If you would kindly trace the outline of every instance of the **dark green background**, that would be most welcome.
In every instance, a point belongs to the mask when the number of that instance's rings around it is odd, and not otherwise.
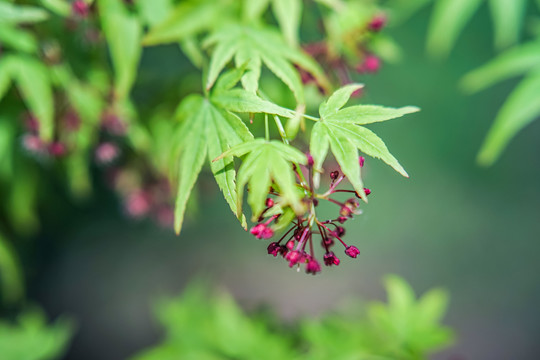
[[[457,345],[436,358],[441,359],[540,359],[540,261],[540,154],[538,146],[540,122],[528,127],[515,138],[500,160],[491,169],[479,168],[474,161],[477,151],[498,109],[516,82],[509,81],[477,95],[465,96],[457,86],[462,74],[493,57],[491,30],[487,9],[483,9],[461,36],[457,47],[448,59],[436,61],[425,56],[424,45],[429,11],[423,11],[403,25],[389,30],[403,49],[403,62],[385,66],[379,74],[359,79],[368,85],[363,102],[393,106],[416,105],[422,108],[421,113],[370,127],[386,141],[390,149],[411,175],[410,179],[403,178],[379,161],[368,159],[364,179],[373,192],[363,214],[348,226],[346,237],[362,250],[361,256],[313,277],[289,269],[284,262],[266,255],[266,243],[255,239],[239,227],[210,177],[202,178],[200,211],[196,218],[187,222],[180,238],[147,222],[139,223],[126,220],[112,194],[102,189],[91,202],[83,205],[66,205],[68,211],[43,214],[47,230],[26,260],[29,271],[31,299],[43,304],[50,315],[68,313],[79,319],[79,328],[68,359],[121,359],[156,341],[160,333],[150,314],[150,304],[161,295],[178,293],[194,275],[203,274],[230,291],[248,310],[267,302],[287,319],[320,313],[335,308],[351,297],[369,300],[385,298],[380,281],[384,274],[395,273],[405,277],[419,293],[435,286],[443,286],[451,292],[450,310],[445,322],[457,331]],[[172,84],[189,70],[176,49],[155,49],[146,54],[136,96],[145,99],[155,86],[165,79]]]

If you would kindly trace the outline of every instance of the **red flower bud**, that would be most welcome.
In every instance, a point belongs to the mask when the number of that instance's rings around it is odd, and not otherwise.
[[[347,255],[352,258],[356,258],[360,253],[359,249],[357,247],[350,245],[352,246],[348,246],[345,251],[346,255]]]
[[[325,265],[328,266],[336,265],[336,266],[340,264],[340,260],[337,257],[333,252],[328,252],[330,253],[326,253],[323,258],[324,260]]]
[[[374,16],[368,25],[368,29],[373,32],[377,32],[381,30],[386,24],[387,20],[386,16],[382,15],[378,15]]]
[[[363,167],[364,166],[365,158],[362,156],[360,156],[359,159],[359,163],[360,167]]]
[[[306,265],[306,272],[314,275],[322,270],[319,264],[315,259],[311,258]]]

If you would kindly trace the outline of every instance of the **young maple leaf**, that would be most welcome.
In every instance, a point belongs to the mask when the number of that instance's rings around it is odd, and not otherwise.
[[[398,339],[403,344],[404,348],[415,354],[424,353],[432,349],[443,347],[452,343],[454,337],[451,330],[440,325],[441,319],[445,313],[448,305],[448,293],[441,289],[432,289],[417,300],[413,289],[403,280],[396,276],[386,276],[385,285],[388,295],[388,304],[375,303],[370,306],[368,313],[371,322],[381,334],[385,334],[387,338]]]
[[[205,47],[214,47],[210,63],[206,88],[210,90],[222,69],[234,58],[235,66],[239,67],[247,64],[247,71],[242,77],[242,84],[245,89],[253,93],[258,89],[262,63],[291,89],[296,99],[300,103],[304,102],[303,86],[299,74],[292,64],[296,64],[311,73],[323,87],[327,87],[328,82],[318,64],[310,57],[301,51],[286,44],[279,33],[268,28],[248,26],[236,24],[229,24],[211,34],[204,42]]]
[[[241,119],[232,112],[245,113],[264,113],[289,117],[295,116],[293,112],[258,97],[254,94],[240,88],[232,88],[239,82],[244,70],[240,68],[225,73],[220,77],[212,91],[207,98],[200,95],[191,95],[184,99],[177,110],[177,116],[180,120],[181,124],[175,136],[176,148],[174,152],[174,159],[178,159],[178,189],[175,213],[175,232],[180,232],[188,199],[207,156],[214,176],[232,211],[237,214],[244,227],[246,226],[244,215],[238,209],[235,181],[236,173],[234,169],[232,155],[223,155],[215,159],[225,151],[238,144],[250,143],[253,137]]]
[[[256,139],[233,147],[214,160],[215,162],[225,157],[234,156],[238,157],[247,155],[239,168],[237,180],[237,214],[242,214],[243,187],[249,185],[248,201],[255,219],[261,214],[264,209],[270,186],[274,183],[279,187],[280,195],[283,204],[288,204],[298,214],[305,210],[298,193],[292,166],[292,163],[301,164],[307,164],[306,155],[291,146],[278,141],[269,141],[262,139]]]
[[[310,152],[314,160],[314,167],[317,171],[321,171],[322,165],[330,148],[342,170],[349,180],[358,194],[367,202],[363,184],[360,174],[361,168],[358,157],[358,150],[373,157],[381,159],[401,174],[408,177],[408,175],[396,159],[391,155],[383,141],[370,130],[360,125],[384,121],[402,116],[420,110],[416,107],[409,106],[400,108],[393,108],[371,105],[359,105],[342,108],[347,102],[353,92],[361,88],[362,84],[351,84],[343,87],[330,96],[328,100],[319,106],[320,118],[313,127],[311,135]]]

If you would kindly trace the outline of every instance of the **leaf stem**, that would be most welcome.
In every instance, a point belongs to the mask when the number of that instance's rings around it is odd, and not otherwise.
[[[305,114],[299,114],[303,117],[314,121],[318,121],[321,119],[319,118]]]
[[[268,118],[268,114],[265,114],[265,137],[266,141],[269,141],[269,127]]]
[[[277,115],[274,115],[274,119],[279,133],[284,143],[288,145],[289,143],[285,130],[281,122],[281,121]]]

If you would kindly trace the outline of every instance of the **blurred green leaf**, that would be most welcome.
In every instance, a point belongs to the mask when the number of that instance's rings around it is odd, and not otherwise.
[[[211,293],[207,288],[200,284],[196,284],[188,287],[180,298],[159,303],[156,309],[158,318],[167,331],[163,343],[134,357],[134,360],[197,359],[240,359],[288,359],[295,358],[295,352],[292,348],[292,342],[280,333],[271,331],[262,318],[255,316],[247,316],[236,304],[231,297],[225,294],[216,295]]]
[[[243,0],[242,9],[244,19],[249,20],[254,19],[258,19],[262,15],[269,5],[271,0]]]
[[[184,39],[180,41],[180,46],[182,50],[188,59],[198,68],[202,68],[205,59],[203,54],[200,48],[200,45],[197,40],[194,36],[189,36]]]
[[[272,0],[272,8],[275,16],[278,21],[279,25],[288,44],[294,47],[298,45],[299,30],[302,13],[302,0]]]
[[[346,359],[385,360],[412,360],[425,359],[434,351],[449,345],[453,338],[450,330],[440,325],[440,320],[446,309],[448,301],[447,294],[443,290],[437,289],[430,290],[420,300],[416,300],[411,287],[403,280],[394,275],[386,278],[385,285],[388,295],[388,303],[371,303],[367,305],[368,312],[366,317],[363,311],[359,311],[358,306],[344,309],[340,312],[326,315],[321,319],[309,319],[301,322],[301,331],[302,337],[307,343],[306,359],[314,360],[331,358]]]
[[[0,102],[11,85],[12,73],[13,72],[12,67],[13,62],[9,58],[3,57],[5,58],[0,58]]]
[[[135,2],[139,13],[145,23],[151,26],[154,26],[164,21],[172,11],[173,7],[173,0],[139,0]]]
[[[142,29],[138,19],[129,13],[122,0],[98,0],[98,6],[100,14],[101,25],[107,41],[115,73],[115,95],[118,100],[122,101],[129,97],[130,91],[134,83],[137,73],[137,69],[142,50],[141,45]]]
[[[524,73],[540,65],[540,41],[534,41],[521,45],[517,46],[504,52],[480,67],[472,71],[465,75],[461,82],[462,87],[469,92],[474,92],[482,90],[504,80]]]
[[[9,219],[18,234],[29,236],[39,229],[39,219],[37,215],[37,208],[38,182],[39,178],[33,168],[25,166],[17,162],[13,176],[17,181],[11,182],[8,196],[6,196],[6,202],[9,210],[8,215]]]
[[[47,12],[37,7],[31,6],[26,6],[18,5],[0,1],[0,24],[4,24],[31,23],[40,22],[46,20],[48,16]]]
[[[513,44],[518,41],[523,21],[523,17],[529,0],[489,0],[494,25],[495,35],[495,43],[498,48],[503,48]]]
[[[446,56],[454,45],[460,33],[471,18],[480,6],[484,0],[438,0],[435,5],[432,16],[428,33],[427,48],[432,55],[439,56]]]
[[[0,232],[0,279],[2,298],[3,302],[6,303],[12,304],[21,299],[24,295],[24,280],[17,256],[14,250],[5,237]]]
[[[385,284],[388,295],[388,305],[380,303],[372,304],[369,308],[369,317],[372,325],[379,333],[379,337],[389,352],[398,358],[409,359],[425,358],[420,355],[428,353],[448,345],[453,341],[453,336],[450,330],[439,325],[440,318],[445,311],[448,303],[447,294],[441,290],[433,290],[422,297],[420,301],[416,301],[414,293],[411,287],[397,276],[387,276]]]
[[[0,119],[0,181],[4,181],[8,182],[12,180],[13,174],[13,156],[16,143],[16,130],[14,125],[8,115],[1,114]],[[1,68],[1,61],[0,66]]]
[[[392,24],[400,23],[406,20],[428,4],[436,0],[389,0],[387,4],[392,16]]]
[[[2,354],[2,360],[47,360],[60,359],[64,353],[67,347],[73,332],[74,327],[72,322],[65,318],[59,319],[53,324],[47,326],[45,316],[41,311],[35,310],[25,312],[19,316],[16,323],[12,324],[5,321],[0,321],[0,354]]]
[[[499,112],[481,148],[477,159],[480,164],[485,165],[491,165],[499,156],[510,140],[519,131],[535,119],[540,116],[540,103],[537,98],[540,93],[540,69],[537,69],[525,77],[506,100]]]
[[[52,87],[49,72],[46,66],[36,59],[25,56],[13,56],[8,59],[12,62],[11,67],[13,72],[12,76],[17,84],[26,104],[33,114],[38,120],[40,125],[39,129],[40,135],[45,141],[52,141],[54,132],[54,103]]]
[[[143,40],[144,45],[156,45],[181,41],[189,37],[193,37],[205,31],[212,29],[223,21],[229,18],[230,14],[234,9],[235,3],[227,0],[223,1],[208,0],[199,2],[182,2],[177,5],[163,21],[154,25]]]
[[[40,2],[44,7],[58,15],[65,17],[69,16],[70,15],[72,10],[70,2],[63,0],[40,0]]]
[[[38,50],[38,46],[37,42],[34,37],[30,32],[20,29],[2,24],[0,27],[0,41],[2,44],[2,46],[9,47],[22,52],[32,53],[35,54]]]

